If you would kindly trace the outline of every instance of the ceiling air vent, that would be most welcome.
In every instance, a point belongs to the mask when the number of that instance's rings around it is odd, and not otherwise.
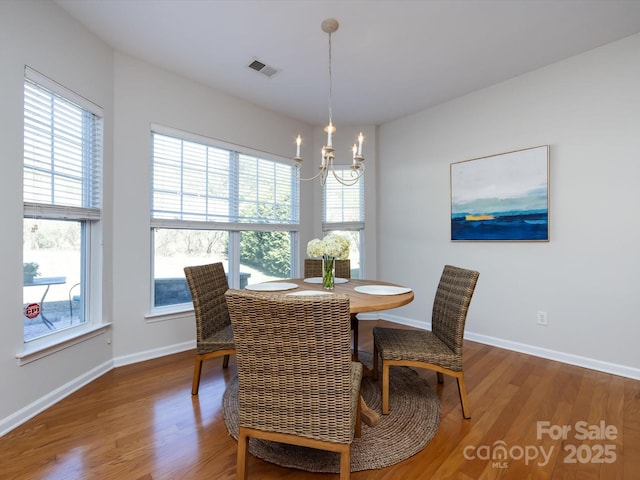
[[[277,69],[267,65],[260,61],[255,59],[247,66],[254,70],[263,74],[268,77],[271,77],[279,71]]]

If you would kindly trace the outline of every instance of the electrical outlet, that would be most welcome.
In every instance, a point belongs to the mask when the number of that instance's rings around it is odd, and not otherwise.
[[[538,311],[537,314],[537,324],[540,325],[544,326],[548,326],[548,315],[546,311]]]

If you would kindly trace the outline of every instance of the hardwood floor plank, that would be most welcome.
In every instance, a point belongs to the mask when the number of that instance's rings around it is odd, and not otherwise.
[[[465,342],[465,373],[472,417],[469,421],[462,418],[456,381],[446,377],[444,385],[438,385],[434,372],[418,371],[436,392],[441,402],[441,419],[438,433],[424,450],[404,461],[381,470],[353,472],[352,480],[493,479],[565,479],[634,480],[640,470],[640,382],[471,342]],[[235,358],[231,358],[228,369],[222,369],[220,358],[204,363],[199,396],[190,395],[193,355],[191,351],[115,369],[0,438],[0,477],[15,480],[51,479],[116,480],[235,479],[236,443],[226,430],[222,412],[222,397],[226,385],[235,374]],[[618,429],[617,439],[606,442],[613,445],[616,457],[612,463],[566,463],[567,448],[594,448],[605,441],[575,439],[575,422],[597,425],[602,420]],[[335,480],[338,475],[311,473],[277,466],[249,456],[249,479]],[[491,448],[502,446],[553,450],[546,465],[511,456],[504,464],[493,460]],[[360,321],[360,350],[372,352],[371,330],[375,325],[396,326],[384,321]],[[565,440],[537,432],[538,421],[550,426],[570,425],[572,430]],[[478,449],[485,446],[490,458],[478,458]]]
[[[622,447],[617,451],[618,458],[623,457],[623,478],[628,479],[638,475],[640,471],[640,382],[635,382],[628,379],[624,379],[624,396],[623,419],[619,426],[622,431]]]

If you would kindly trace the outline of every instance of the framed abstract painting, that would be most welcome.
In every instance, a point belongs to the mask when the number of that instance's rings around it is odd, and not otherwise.
[[[549,145],[534,147],[450,164],[451,213],[451,241],[549,241]]]

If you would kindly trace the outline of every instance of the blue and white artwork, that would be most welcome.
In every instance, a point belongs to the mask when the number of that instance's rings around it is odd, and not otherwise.
[[[516,241],[549,241],[549,145],[532,148],[455,163],[451,164],[451,240]]]

